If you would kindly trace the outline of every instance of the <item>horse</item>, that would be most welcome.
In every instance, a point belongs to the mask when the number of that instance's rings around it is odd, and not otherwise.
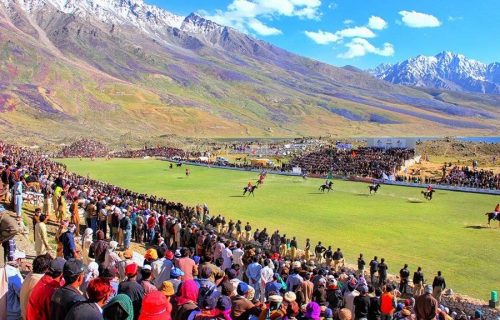
[[[258,186],[264,183],[263,180],[260,179],[256,181],[256,186]]]
[[[318,190],[322,191],[323,193],[326,190],[328,190],[328,192],[334,189],[332,189],[333,182],[331,181],[326,184],[321,185]]]
[[[421,191],[421,192],[425,199],[430,200],[428,201],[432,200],[433,194],[436,191],[434,190],[425,190]]]
[[[243,195],[244,195],[248,192],[249,197],[251,193],[252,196],[254,196],[254,190],[258,188],[258,187],[256,184],[255,186],[245,187],[242,189],[244,190]]]
[[[380,188],[380,184],[376,184],[375,186],[371,185],[369,187],[369,191],[371,195],[372,193],[372,191],[376,194],[379,188]]]
[[[176,167],[181,167],[182,165],[182,163],[178,163],[177,162]]]
[[[495,217],[495,212],[488,212],[484,214],[488,216],[488,224],[490,227],[490,222],[491,220],[495,220],[499,221],[499,227],[500,225],[500,213],[496,214],[496,215]]]

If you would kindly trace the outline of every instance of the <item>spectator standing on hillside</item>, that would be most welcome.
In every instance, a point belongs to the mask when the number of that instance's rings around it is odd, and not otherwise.
[[[441,271],[438,271],[437,276],[434,278],[432,286],[433,288],[433,296],[439,303],[441,300],[442,291],[446,288],[446,283],[444,277],[442,277]]]
[[[39,256],[44,254],[51,250],[48,241],[47,228],[45,223],[46,217],[43,213],[39,218],[39,222],[35,225],[35,247],[36,255]]]
[[[380,286],[384,285],[387,278],[387,275],[388,267],[386,263],[384,258],[383,257],[378,265],[379,287]]]
[[[333,255],[334,266],[334,270],[337,271],[338,268],[336,267],[339,266],[341,263],[343,268],[344,264],[344,260],[343,253],[342,253],[340,248],[337,248],[337,252],[336,250]]]
[[[391,320],[397,305],[397,301],[395,296],[393,292],[393,288],[390,284],[386,286],[386,290],[381,296],[380,300],[381,320]],[[383,263],[383,259],[381,259],[381,263]]]
[[[400,277],[400,285],[399,290],[403,295],[403,293],[407,293],[407,289],[410,273],[409,269],[408,271],[408,266],[406,263],[402,269],[401,269],[399,273]]]
[[[73,259],[71,258],[77,259],[78,257],[77,249],[75,243],[74,237],[74,233],[77,227],[73,224],[70,224],[67,231],[62,234],[59,238],[59,240],[62,244],[63,248],[63,256],[66,260]]]
[[[365,272],[365,267],[366,263],[363,257],[363,255],[361,252],[360,255],[357,261],[358,271],[358,276],[364,276]]]
[[[375,286],[374,277],[375,273],[379,272],[378,271],[378,269],[379,263],[377,259],[379,258],[376,255],[370,263],[370,275],[371,283],[374,287]]]
[[[19,219],[22,215],[23,200],[22,193],[23,195],[24,180],[24,176],[22,176],[18,179],[16,179],[16,181],[13,187],[14,198],[14,202],[16,215]]]
[[[322,245],[321,241],[319,241],[315,248],[315,252],[316,260],[318,263],[322,263],[322,255],[326,250],[326,248]]]
[[[311,246],[310,243],[310,239],[308,238],[307,237],[306,242],[304,249],[305,260],[308,261],[310,258],[310,250]]]
[[[436,315],[438,311],[438,301],[432,296],[433,290],[432,286],[428,285],[424,289],[424,294],[416,298],[415,305],[415,310],[416,316],[418,320],[430,320],[435,319]]]
[[[414,288],[413,293],[414,297],[417,297],[423,294],[423,290],[424,290],[423,286],[424,282],[424,275],[420,266],[414,274],[413,277],[413,282]]]
[[[247,222],[244,228],[245,230],[245,235],[246,241],[250,241],[251,231],[252,229],[249,223],[250,222]]]

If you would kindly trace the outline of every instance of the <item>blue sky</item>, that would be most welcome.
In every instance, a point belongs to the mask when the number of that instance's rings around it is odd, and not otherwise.
[[[433,55],[445,50],[463,54],[468,57],[487,63],[500,62],[500,0],[332,0],[146,0],[146,2],[157,5],[179,15],[186,15],[192,12],[197,12],[217,22],[234,27],[255,37],[264,40],[295,53],[338,66],[351,65],[364,69],[373,67],[381,63],[394,63],[420,54]]]

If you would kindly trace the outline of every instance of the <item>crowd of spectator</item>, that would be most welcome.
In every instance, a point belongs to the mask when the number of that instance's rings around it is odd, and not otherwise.
[[[157,147],[146,147],[142,149],[128,150],[113,152],[112,156],[116,158],[135,158],[154,157],[158,157],[171,158],[176,157],[185,158],[188,154],[181,149],[163,146],[159,146]]]
[[[500,189],[500,174],[496,174],[491,170],[478,169],[477,167],[461,166],[450,166],[443,165],[443,177],[439,183],[449,185],[461,187],[465,187],[489,189]]]
[[[60,152],[59,151],[58,157],[85,157],[89,158],[104,157],[108,156],[109,150],[105,145],[98,141],[92,139],[84,138],[79,140],[78,140],[68,146],[64,146]]]
[[[253,230],[250,224],[213,215],[206,204],[191,207],[127,190],[68,172],[65,167],[29,150],[0,143],[3,170],[8,178],[1,186],[11,191],[14,205],[18,207],[17,192],[23,192],[25,175],[36,175],[45,195],[45,204],[34,215],[36,256],[31,272],[24,278],[20,272],[20,261],[26,257],[15,248],[16,228],[3,228],[17,223],[0,209],[2,227],[1,239],[7,262],[6,269],[8,282],[6,319],[149,319],[166,320],[217,319],[223,320],[270,319],[438,319],[469,319],[465,316],[438,304],[446,284],[440,272],[435,276],[432,285],[427,285],[420,267],[413,275],[413,291],[409,286],[410,272],[406,265],[399,271],[399,284],[388,278],[389,263],[375,256],[368,264],[360,254],[355,271],[345,268],[342,250],[323,246],[320,242],[312,248],[309,239],[303,247],[296,240],[277,231]],[[57,219],[56,249],[48,242],[46,221]],[[130,247],[133,240],[146,243],[147,251],[141,256]],[[84,211],[84,233],[79,237],[79,207]],[[72,205],[61,208],[61,196]],[[473,319],[482,319],[479,310]],[[22,216],[22,212],[16,212],[20,222]]]
[[[382,178],[383,174],[390,175],[398,171],[405,161],[414,157],[416,152],[412,149],[402,149],[400,148],[386,149],[363,147],[353,150],[344,150],[328,147],[326,147],[311,153],[301,155],[295,158],[291,161],[290,165],[300,167],[309,174],[320,174],[322,175],[330,173],[343,176],[353,176],[378,178]]]

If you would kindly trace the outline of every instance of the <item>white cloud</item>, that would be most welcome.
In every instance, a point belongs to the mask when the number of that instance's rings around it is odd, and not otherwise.
[[[386,28],[387,28],[388,24],[385,20],[380,17],[376,16],[371,16],[369,19],[368,23],[368,27],[371,29],[376,30],[382,30]]]
[[[353,28],[348,28],[341,30],[336,33],[338,35],[342,38],[348,37],[350,38],[354,37],[367,38],[371,38],[375,37],[375,33],[368,28],[366,27],[351,27]]]
[[[402,16],[402,20],[405,25],[412,28],[440,27],[441,23],[438,18],[434,16],[429,14],[412,11],[407,11],[403,10],[398,13]]]
[[[307,31],[304,32],[306,36],[307,36],[311,39],[318,44],[325,45],[332,43],[337,43],[344,38],[353,38],[357,37],[362,38],[372,38],[376,36],[371,30],[366,27],[351,27],[353,28],[348,28],[337,31],[334,33],[318,30],[317,32]]]
[[[282,31],[276,28],[270,27],[264,24],[260,21],[256,19],[252,19],[252,20],[248,22],[248,26],[253,30],[259,34],[264,36],[277,35],[282,34]]]
[[[332,2],[328,4],[327,8],[331,10],[333,10],[337,8],[339,6],[334,2]]]
[[[318,44],[327,45],[327,44],[337,42],[340,38],[335,34],[329,32],[325,32],[321,30],[318,30],[318,32],[305,31],[306,36],[307,36],[311,39]]]
[[[353,38],[346,46],[348,49],[348,51],[344,53],[337,55],[339,58],[350,59],[357,57],[361,57],[366,55],[367,53],[371,53],[383,56],[390,56],[394,55],[394,48],[392,44],[388,43],[384,43],[383,48],[378,48],[374,46],[365,39],[359,38]]]
[[[301,19],[318,19],[321,15],[320,9],[321,5],[321,0],[233,0],[227,7],[225,11],[217,10],[214,15],[205,17],[221,24],[235,28],[248,34],[250,29],[254,31],[258,34],[265,36],[282,34],[281,30],[265,24],[262,20],[262,18],[270,20],[280,16],[293,17],[297,17]]]
[[[342,22],[346,25],[349,25],[354,23],[354,20],[350,19],[347,19]]]
[[[463,20],[463,17],[459,16],[449,16],[448,19],[448,21],[453,22],[461,20]]]

